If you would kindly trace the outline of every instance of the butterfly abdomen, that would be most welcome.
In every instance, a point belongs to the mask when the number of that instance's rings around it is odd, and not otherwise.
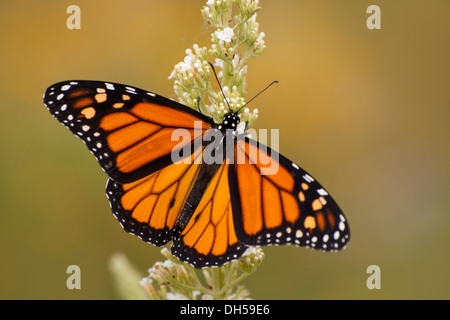
[[[202,198],[205,191],[212,178],[216,173],[220,165],[218,164],[207,165],[205,164],[201,164],[197,178],[195,182],[183,208],[177,221],[176,226],[182,230],[183,230],[191,218]]]

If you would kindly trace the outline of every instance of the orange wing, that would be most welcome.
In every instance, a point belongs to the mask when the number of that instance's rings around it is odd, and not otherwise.
[[[254,140],[246,138],[242,138],[237,141],[235,148],[235,163],[230,170],[229,179],[235,229],[238,240],[244,244],[249,245],[291,244],[329,251],[343,249],[350,238],[349,227],[341,210],[325,189],[310,175],[294,163],[267,147]]]
[[[189,163],[180,161],[164,168],[146,177],[131,183],[121,184],[111,179],[108,180],[106,191],[113,213],[127,232],[137,235],[143,240],[158,246],[164,245],[176,235],[177,230],[174,228],[189,195],[198,174],[200,167],[197,161],[200,157],[201,153],[199,149],[196,153],[191,156]]]
[[[112,179],[121,183],[126,183],[138,180],[171,164],[171,152],[182,148],[188,144],[193,144],[189,154],[194,152],[193,140],[201,137],[204,132],[213,126],[213,121],[204,115],[176,102],[149,92],[132,87],[113,83],[107,83],[95,81],[69,81],[56,84],[48,88],[44,96],[44,101],[51,113],[55,117],[81,139],[95,156],[103,169]],[[176,129],[183,129],[189,134],[190,138],[181,142],[177,139],[171,139]]]
[[[205,191],[198,206],[180,236],[175,238],[172,248],[172,253],[181,260],[189,263],[198,268],[222,265],[228,261],[236,259],[240,257],[247,247],[239,242],[235,233],[230,197],[228,178],[229,165],[228,161],[220,166]]]

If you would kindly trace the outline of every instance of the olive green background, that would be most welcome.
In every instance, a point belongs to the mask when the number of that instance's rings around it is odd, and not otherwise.
[[[450,68],[450,3],[444,0],[418,1],[349,1],[275,1],[263,0],[258,18],[261,31],[265,32],[266,53],[250,62],[247,79],[248,99],[274,80],[280,81],[251,104],[260,114],[255,128],[280,128],[280,151],[308,171],[326,187],[343,209],[350,223],[352,238],[346,250],[338,253],[324,253],[291,246],[265,248],[265,262],[244,282],[254,299],[450,299],[450,204],[450,92],[449,88]],[[199,10],[206,1],[190,0],[176,1],[124,0],[30,1],[0,1],[0,299],[117,299],[108,266],[109,258],[116,252],[123,252],[142,274],[162,257],[159,249],[123,231],[111,213],[104,189],[107,178],[85,146],[50,115],[42,101],[44,90],[55,82],[73,79],[105,80],[137,86],[175,99],[169,75],[174,65],[184,58],[184,50],[195,44],[209,46],[211,29],[206,29]],[[366,8],[373,3],[381,7],[381,30],[368,30]],[[66,268],[73,263],[81,267],[81,290],[68,290]],[[68,30],[66,9],[71,3],[81,7],[81,30]],[[368,290],[366,268],[377,264],[381,269],[381,290]]]

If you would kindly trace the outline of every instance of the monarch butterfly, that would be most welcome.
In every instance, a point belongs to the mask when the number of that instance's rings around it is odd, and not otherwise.
[[[221,124],[217,124],[209,117],[177,102],[138,88],[115,83],[94,81],[66,81],[51,85],[44,94],[44,102],[51,114],[84,142],[109,177],[105,190],[113,213],[125,230],[156,246],[162,246],[172,240],[171,252],[181,260],[197,268],[222,265],[227,262],[239,258],[249,246],[292,244],[327,251],[336,251],[345,247],[350,237],[348,224],[341,210],[325,189],[308,173],[282,155],[237,131],[240,119],[238,114],[231,111],[226,114]],[[222,155],[222,163],[209,164],[201,161],[212,142],[204,142],[211,130],[222,133],[231,132],[227,139],[231,144],[225,143],[223,138],[217,146],[225,146],[226,151],[232,151],[233,156]],[[268,159],[279,165],[275,174],[265,175],[263,159]],[[179,129],[188,131],[190,138],[182,144],[171,136]],[[173,150],[181,151],[181,146],[190,149],[176,161],[172,158]]]

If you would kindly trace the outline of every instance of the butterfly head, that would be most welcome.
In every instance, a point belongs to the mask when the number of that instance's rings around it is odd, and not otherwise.
[[[227,129],[235,131],[236,130],[237,130],[238,125],[240,122],[240,117],[236,114],[232,112],[228,112],[230,113],[225,114],[223,118],[223,120],[221,124],[219,124],[218,128],[219,130],[226,131]]]

